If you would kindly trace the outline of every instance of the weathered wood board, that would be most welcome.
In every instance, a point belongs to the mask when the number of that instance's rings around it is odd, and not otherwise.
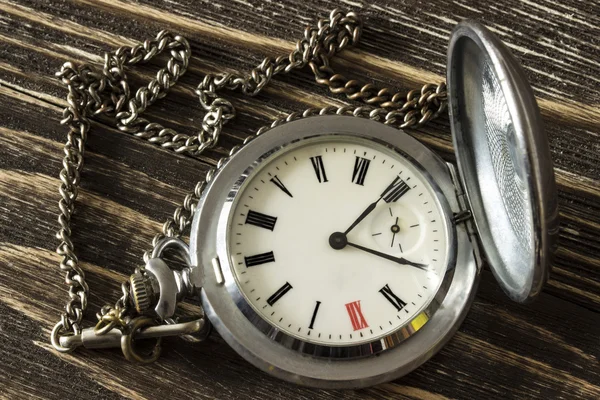
[[[0,397],[15,398],[329,398],[401,398],[406,399],[491,398],[600,399],[600,2],[505,0],[494,2],[460,0],[443,2],[403,0],[346,1],[316,0],[295,1],[217,0],[212,1],[0,0]],[[194,51],[190,68],[168,97],[147,110],[147,117],[186,133],[193,133],[204,116],[193,91],[206,72],[248,71],[265,57],[288,53],[306,25],[336,7],[360,11],[366,21],[360,48],[344,51],[334,63],[336,68],[359,79],[404,90],[444,79],[448,36],[454,24],[465,17],[483,21],[505,42],[523,64],[537,96],[547,130],[558,183],[561,218],[560,246],[549,283],[537,303],[523,306],[510,302],[485,269],[475,304],[456,337],[426,365],[396,382],[358,391],[323,391],[297,387],[271,378],[242,359],[214,333],[206,343],[195,345],[168,339],[162,360],[144,368],[126,363],[118,351],[78,351],[67,356],[55,353],[48,342],[49,332],[67,297],[54,250],[56,246],[58,181],[65,130],[58,122],[67,91],[53,75],[65,60],[100,64],[102,52],[154,36],[164,28],[187,36]],[[111,120],[101,119],[92,125],[74,228],[75,242],[91,287],[89,324],[100,305],[117,298],[119,282],[141,262],[140,256],[163,221],[212,164],[259,127],[291,111],[347,103],[316,85],[308,69],[279,77],[261,94],[250,99],[239,93],[224,93],[238,109],[238,118],[226,126],[219,146],[197,159],[163,149],[116,130]],[[447,116],[435,122],[411,133],[441,153],[448,160],[454,160]],[[131,74],[137,83],[149,78],[156,69],[147,65]]]

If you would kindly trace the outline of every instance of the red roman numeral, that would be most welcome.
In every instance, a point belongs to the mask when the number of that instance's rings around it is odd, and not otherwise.
[[[345,305],[353,327],[354,332],[355,331],[366,328],[369,326],[366,321],[362,313],[361,309],[360,300],[358,300]]]

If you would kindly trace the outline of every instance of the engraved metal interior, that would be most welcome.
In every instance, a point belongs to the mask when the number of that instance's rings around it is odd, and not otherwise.
[[[450,111],[453,137],[459,170],[464,188],[470,203],[482,246],[491,269],[505,292],[515,301],[527,301],[538,293],[547,276],[547,261],[540,263],[541,221],[540,211],[543,207],[539,184],[541,174],[552,174],[547,146],[534,96],[521,68],[503,44],[481,25],[472,21],[460,23],[453,33],[448,54],[449,60],[448,78]],[[547,157],[540,161],[539,155]]]
[[[530,253],[533,249],[531,200],[527,190],[526,180],[527,176],[524,163],[527,157],[526,150],[519,143],[517,139],[514,125],[503,93],[497,78],[487,62],[482,71],[482,95],[484,119],[484,128],[494,174],[509,221],[513,231],[519,240],[518,244],[526,252]]]

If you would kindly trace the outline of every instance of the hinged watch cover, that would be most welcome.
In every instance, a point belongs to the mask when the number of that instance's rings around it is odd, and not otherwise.
[[[501,41],[482,25],[473,21],[462,21],[453,31],[449,44],[447,77],[451,126],[459,173],[470,204],[480,241],[493,274],[510,298],[522,303],[538,295],[549,274],[557,233],[558,214],[555,181],[548,143],[542,124],[540,113],[532,90],[520,65]]]

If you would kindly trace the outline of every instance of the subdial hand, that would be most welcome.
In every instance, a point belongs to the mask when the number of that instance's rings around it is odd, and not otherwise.
[[[353,247],[366,252],[383,258],[397,263],[399,264],[412,266],[423,270],[427,270],[427,265],[418,263],[412,262],[401,257],[397,257],[384,253],[371,249],[355,244],[346,241],[346,245]]]
[[[396,217],[396,220],[394,225],[392,225],[391,230],[393,234],[391,245],[391,247],[394,247],[394,242],[396,234],[397,233],[398,233],[400,229],[398,224],[399,218],[400,217]]]

